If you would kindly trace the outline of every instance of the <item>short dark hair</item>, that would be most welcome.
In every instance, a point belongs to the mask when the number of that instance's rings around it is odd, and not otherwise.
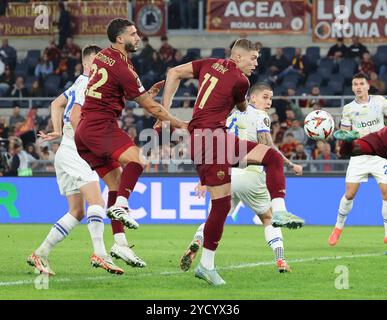
[[[82,58],[86,57],[87,56],[92,54],[96,54],[103,49],[96,45],[89,45],[85,47],[82,52]]]
[[[107,31],[108,38],[111,43],[115,43],[116,41],[117,36],[121,35],[125,30],[127,27],[134,26],[134,23],[126,19],[118,18],[111,20],[108,26]]]
[[[364,73],[360,72],[356,74],[352,77],[352,80],[357,79],[364,79],[368,81],[369,79],[369,77]]]
[[[254,92],[259,91],[257,92],[262,92],[264,90],[274,91],[273,90],[271,86],[271,85],[265,82],[257,82],[259,83],[255,83],[250,89],[249,93],[250,95]]]

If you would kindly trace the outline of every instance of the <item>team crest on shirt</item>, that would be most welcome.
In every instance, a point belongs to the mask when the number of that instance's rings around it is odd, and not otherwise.
[[[218,179],[223,180],[225,177],[225,172],[223,171],[218,171],[217,174]]]
[[[268,118],[264,118],[263,123],[264,121],[264,124],[268,127],[270,127],[270,122]]]

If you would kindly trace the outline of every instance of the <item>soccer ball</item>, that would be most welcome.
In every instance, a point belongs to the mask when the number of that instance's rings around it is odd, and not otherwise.
[[[310,138],[314,140],[325,140],[329,138],[332,134],[334,130],[335,125],[333,117],[327,112],[322,110],[316,110],[309,113],[306,117],[304,121],[304,128],[306,135]]]

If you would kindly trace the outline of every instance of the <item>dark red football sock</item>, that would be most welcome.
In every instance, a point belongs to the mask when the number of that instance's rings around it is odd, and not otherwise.
[[[271,197],[271,199],[280,198],[285,198],[286,186],[284,171],[284,161],[281,154],[271,147],[266,153],[262,161],[262,165],[264,165],[266,170],[266,184]]]
[[[123,233],[126,231],[122,222],[117,220],[111,220],[111,225],[113,233],[113,235],[117,233]],[[108,202],[107,206],[108,208],[114,204],[116,200],[117,195],[117,191],[109,191],[108,194]]]
[[[133,190],[139,178],[143,171],[143,168],[139,163],[135,162],[129,162],[125,167],[121,175],[121,180],[117,196],[121,196],[127,198],[128,198],[130,194]]]
[[[213,200],[212,201],[212,205],[210,213],[205,224],[204,231],[204,240],[203,247],[210,250],[215,251],[222,236],[225,221],[229,212],[231,208],[231,195],[225,197]]]

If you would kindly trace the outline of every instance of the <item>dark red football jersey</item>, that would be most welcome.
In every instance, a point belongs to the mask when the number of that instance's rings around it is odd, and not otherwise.
[[[110,47],[102,50],[97,54],[94,60],[89,77],[89,80],[85,96],[85,102],[82,108],[82,117],[87,120],[98,119],[109,119],[119,117],[125,105],[125,100],[132,100],[146,92],[130,60],[118,50]]]
[[[365,141],[369,143],[374,150],[376,155],[387,159],[387,127],[385,127],[374,133],[371,133],[359,139]]]
[[[245,75],[237,68],[235,62],[229,59],[218,59],[211,58],[194,61],[192,62],[194,77],[199,80],[199,90],[193,112],[193,116],[188,128],[190,132],[197,128],[220,128],[225,127],[227,117],[235,105],[245,100],[249,87],[249,81]]]

